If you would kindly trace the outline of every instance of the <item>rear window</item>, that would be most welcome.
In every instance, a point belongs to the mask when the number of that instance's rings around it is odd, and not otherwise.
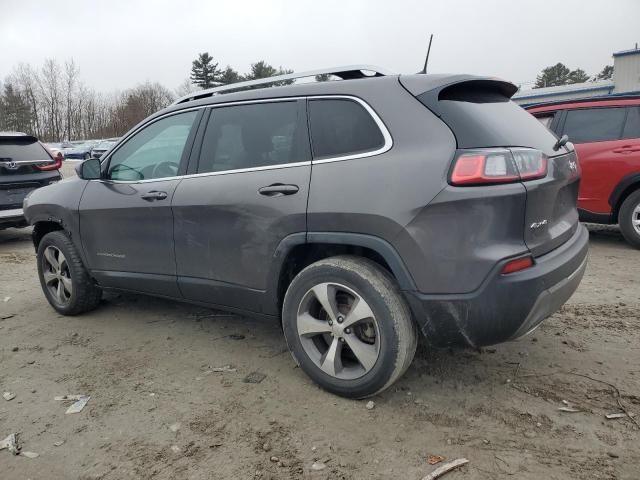
[[[312,149],[314,159],[319,159],[331,157],[339,157],[369,152],[377,150],[384,146],[384,138],[380,129],[374,120],[364,107],[356,101],[345,99],[318,99],[309,101],[309,122],[311,130]]]
[[[570,141],[574,143],[585,143],[620,139],[625,117],[625,108],[618,107],[612,108],[598,108],[569,110],[566,115],[566,119],[564,123],[563,133],[568,135]]]
[[[23,140],[17,139],[0,139],[0,162],[41,160],[46,161],[51,160],[51,158],[39,142],[28,139]]]
[[[442,120],[447,124],[454,134],[459,148],[480,148],[518,146],[538,149],[550,156],[559,154],[552,149],[558,139],[541,122],[507,97],[496,88],[476,86],[465,88],[463,84],[460,88],[444,89],[440,94],[437,106]],[[417,97],[426,107],[432,99],[432,92],[428,91]]]

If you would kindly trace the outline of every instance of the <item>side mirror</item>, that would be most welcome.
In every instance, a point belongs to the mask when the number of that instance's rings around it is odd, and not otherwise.
[[[90,158],[77,165],[75,169],[77,174],[79,178],[86,180],[92,180],[101,178],[101,164],[99,159],[95,158]]]

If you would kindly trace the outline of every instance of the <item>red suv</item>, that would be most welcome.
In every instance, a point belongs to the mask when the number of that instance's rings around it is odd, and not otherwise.
[[[566,134],[575,146],[582,171],[578,202],[581,221],[605,224],[618,224],[626,240],[636,248],[640,248],[640,96],[620,96],[558,102],[525,107],[559,137]]]

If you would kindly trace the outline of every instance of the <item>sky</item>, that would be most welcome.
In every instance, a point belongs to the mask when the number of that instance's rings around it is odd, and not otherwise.
[[[0,80],[4,79],[21,61],[39,67],[47,57],[63,62],[73,58],[86,85],[102,92],[122,90],[146,81],[159,82],[171,89],[177,88],[189,75],[191,64],[199,52],[207,51],[223,66],[230,65],[242,73],[248,71],[250,64],[263,59],[271,64],[300,71],[351,64],[374,64],[399,73],[415,73],[422,68],[430,34],[435,34],[428,68],[431,73],[466,73],[498,76],[528,88],[542,68],[561,61],[571,68],[582,68],[592,76],[612,61],[612,52],[633,48],[640,39],[640,0],[421,0],[211,0],[207,1],[183,0],[0,0]]]

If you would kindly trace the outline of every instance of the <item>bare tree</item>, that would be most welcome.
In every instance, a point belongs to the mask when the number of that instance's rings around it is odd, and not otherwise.
[[[42,67],[39,79],[39,87],[42,98],[44,104],[45,124],[44,136],[58,141],[62,139],[62,119],[60,73],[60,65],[53,59],[47,59]]]
[[[176,97],[182,97],[190,94],[199,90],[201,88],[193,84],[189,78],[186,78],[175,90]]]
[[[29,104],[31,112],[31,126],[28,133],[31,133],[38,137],[42,136],[42,104],[40,96],[39,85],[40,81],[38,72],[28,64],[22,63],[15,68],[13,73],[8,78],[16,85]]]
[[[64,114],[65,122],[63,134],[67,139],[75,138],[79,133],[74,127],[79,125],[74,122],[74,112],[78,112],[75,104],[78,99],[77,94],[79,70],[73,59],[72,59],[64,64],[64,81],[63,86],[64,108]]]

